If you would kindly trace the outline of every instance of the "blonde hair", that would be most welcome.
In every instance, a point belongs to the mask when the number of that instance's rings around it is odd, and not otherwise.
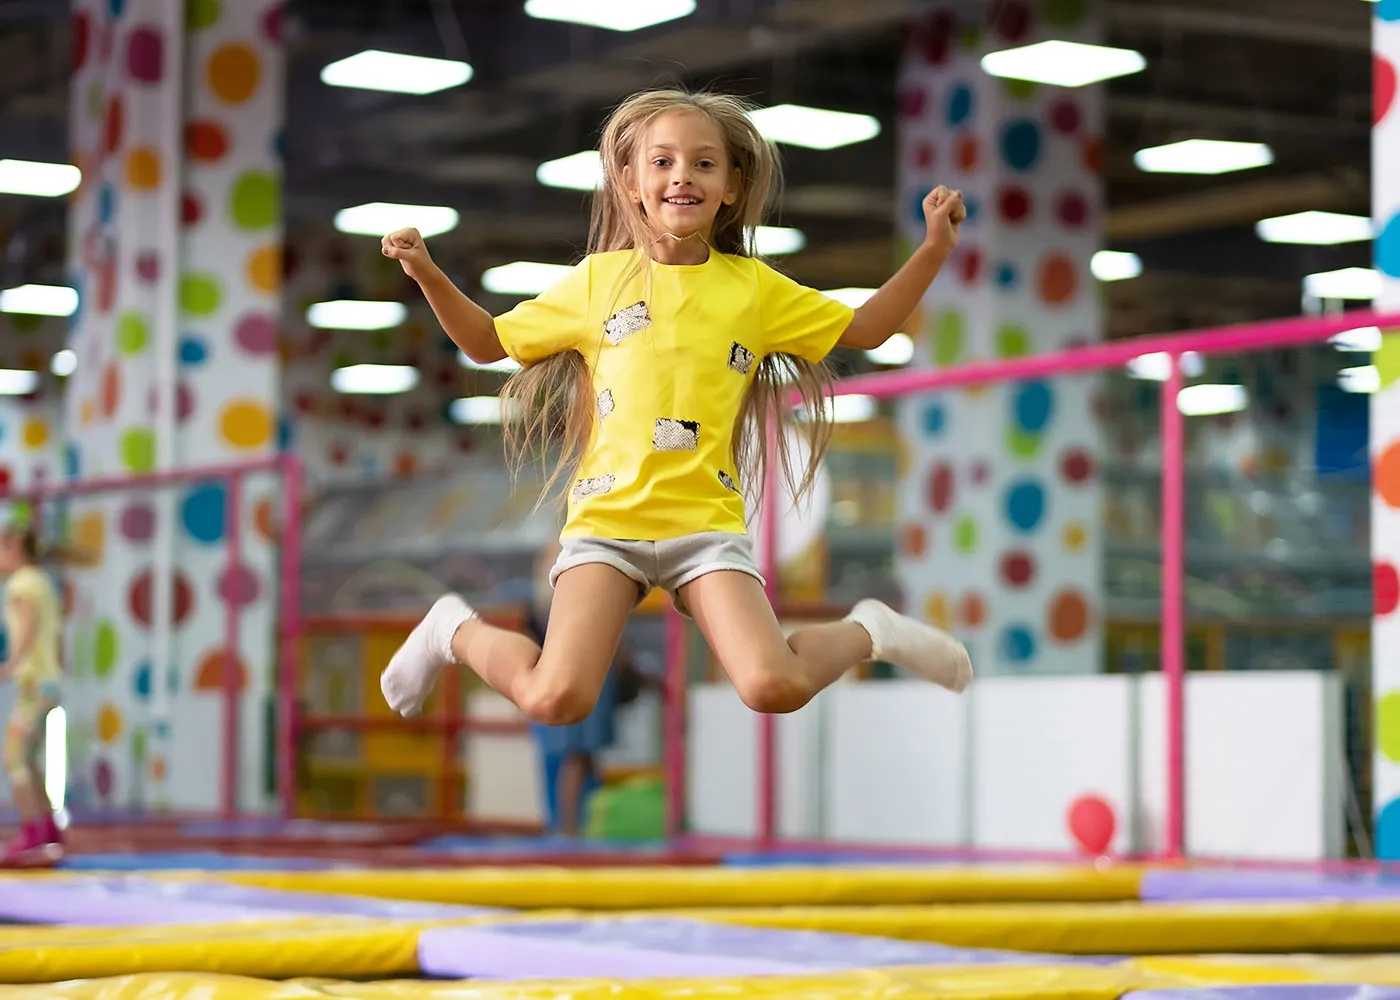
[[[709,243],[715,252],[756,258],[755,234],[781,187],[781,166],[771,144],[758,132],[748,116],[753,106],[739,98],[715,93],[662,89],[635,94],[615,109],[604,126],[600,146],[604,180],[593,199],[588,253],[635,250],[637,260],[620,285],[648,266],[650,246],[661,236],[648,222],[643,207],[627,196],[623,172],[637,163],[641,142],[653,120],[668,112],[687,111],[705,115],[723,134],[731,170],[738,169],[739,187],[734,203],[720,206]],[[786,354],[770,354],[760,362],[734,427],[732,460],[741,481],[756,498],[765,487],[772,445],[777,446],[782,478],[797,499],[808,494],[830,441],[831,422],[826,403],[832,380],[826,365]],[[516,471],[534,449],[543,453],[553,441],[559,445],[558,457],[541,493],[541,502],[560,481],[573,482],[591,438],[596,409],[587,365],[579,352],[569,349],[516,372],[501,390],[506,450]],[[804,469],[794,469],[791,450],[782,446],[789,428],[810,442]],[[788,400],[793,390],[802,398],[802,418]],[[778,433],[769,435],[770,419]]]

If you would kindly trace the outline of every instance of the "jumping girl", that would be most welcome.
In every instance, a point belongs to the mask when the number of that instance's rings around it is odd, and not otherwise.
[[[601,138],[604,181],[595,198],[589,254],[552,288],[495,319],[461,293],[432,261],[420,233],[408,228],[384,236],[381,250],[419,284],[447,335],[474,361],[485,364],[509,357],[522,366],[502,390],[508,448],[518,465],[528,448],[562,438],[561,454],[549,484],[569,482],[568,514],[550,581],[555,590],[545,644],[486,623],[455,593],[440,598],[392,658],[380,680],[387,702],[405,716],[417,714],[443,668],[464,663],[537,723],[570,724],[588,716],[608,672],[629,614],[651,587],[666,588],[681,613],[693,618],[745,704],[759,713],[794,712],[851,668],[874,658],[894,663],[958,693],[970,683],[973,671],[965,648],[948,634],[872,600],[860,600],[843,621],[801,628],[786,637],[765,594],[746,528],[743,484],[762,484],[766,463],[776,459],[798,497],[808,491],[830,438],[825,357],[837,344],[868,351],[882,345],[911,314],[957,243],[965,212],[961,194],[939,186],[924,199],[927,238],[898,272],[857,311],[797,283],[756,259],[752,240],[779,179],[776,155],[748,118],[749,106],[733,97],[662,90],[635,95],[612,113]],[[803,429],[812,442],[809,461],[798,477],[785,450],[769,455],[764,427],[769,418]],[[800,419],[790,402],[795,389],[806,403]]]
[[[0,866],[42,860],[58,853],[63,842],[47,797],[40,761],[47,716],[60,702],[61,671],[59,649],[63,603],[49,577],[38,567],[39,543],[32,528],[11,525],[0,529],[0,578],[6,578],[4,619],[8,643],[8,659],[0,665],[0,682],[13,680],[17,691],[4,736],[3,765],[22,824],[20,832],[0,858]]]

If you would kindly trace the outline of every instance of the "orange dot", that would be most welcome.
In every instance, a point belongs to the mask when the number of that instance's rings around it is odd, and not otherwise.
[[[1087,629],[1089,617],[1088,605],[1082,594],[1073,590],[1061,590],[1052,599],[1049,611],[1049,624],[1048,631],[1053,638],[1061,642],[1069,642],[1080,638]]]
[[[414,475],[417,471],[418,466],[416,456],[410,452],[400,452],[395,459],[395,471],[396,475],[405,477]]]
[[[927,547],[927,535],[923,525],[911,524],[903,528],[900,535],[900,545],[903,555],[910,558],[920,558],[925,554]]]
[[[150,147],[136,147],[129,152],[126,163],[126,180],[129,187],[138,190],[150,190],[159,187],[161,182],[161,167],[158,153]]]
[[[963,596],[960,606],[959,615],[961,623],[968,628],[976,628],[982,625],[986,619],[986,608],[984,599],[975,592],[969,592]]]
[[[231,43],[221,47],[210,58],[207,69],[207,78],[210,89],[220,98],[229,103],[241,103],[249,98],[257,88],[259,82],[260,68],[256,53],[247,44]]]
[[[97,724],[97,731],[99,739],[105,743],[111,744],[120,736],[123,725],[122,714],[116,706],[109,702],[101,705],[98,713]]]
[[[275,521],[275,514],[272,499],[265,496],[256,503],[254,513],[254,523],[257,530],[265,540],[275,543],[277,538],[277,527]]]
[[[215,123],[204,121],[187,122],[185,133],[186,148],[193,159],[205,162],[216,162],[227,153],[229,146],[228,138],[223,128]]]
[[[939,628],[945,629],[949,628],[949,611],[947,597],[942,592],[935,592],[926,598],[924,611],[926,620]]]
[[[282,253],[280,245],[269,244],[254,251],[247,260],[247,277],[250,285],[257,290],[269,294],[276,293],[280,287],[282,271]]]
[[[980,147],[976,136],[972,134],[967,134],[959,137],[955,149],[955,161],[958,168],[965,172],[970,172],[976,169],[980,158]]]
[[[1084,143],[1083,153],[1084,165],[1091,172],[1098,175],[1102,175],[1104,166],[1103,147],[1102,140],[1098,137],[1092,137]]]
[[[1066,551],[1072,553],[1081,552],[1087,544],[1088,538],[1088,529],[1084,523],[1076,521],[1066,524],[1062,530],[1062,542]]]
[[[217,648],[204,655],[197,668],[195,688],[201,691],[222,691],[224,687],[224,676],[226,668],[226,657],[223,648]],[[240,658],[235,664],[237,676],[237,688],[240,692],[245,689],[247,682],[247,671]]]
[[[44,359],[43,353],[37,350],[31,349],[21,353],[19,360],[19,367],[24,370],[35,371],[40,371],[45,367],[43,363]]]
[[[95,418],[96,408],[93,399],[87,399],[82,401],[79,412],[79,421],[81,426],[86,427],[91,426]]]
[[[158,782],[165,782],[167,767],[165,757],[157,756],[151,759],[150,764],[150,774],[153,781]]]
[[[121,378],[120,369],[116,362],[109,362],[104,368],[100,382],[98,406],[101,417],[105,420],[113,419],[119,406],[121,394]]]
[[[1385,503],[1392,508],[1400,508],[1400,440],[1390,442],[1381,453],[1375,464],[1373,476],[1376,491]]]
[[[1077,289],[1077,279],[1074,264],[1066,255],[1053,253],[1043,259],[1040,266],[1039,285],[1039,293],[1042,301],[1049,305],[1063,305],[1074,297]]]
[[[271,440],[273,431],[273,418],[267,408],[260,402],[249,400],[235,400],[223,409],[220,420],[220,431],[226,443],[237,449],[255,449],[264,446]]]

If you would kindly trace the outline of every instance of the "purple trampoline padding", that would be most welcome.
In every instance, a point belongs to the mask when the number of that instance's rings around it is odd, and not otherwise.
[[[1295,983],[1294,984],[1262,985],[1195,989],[1185,988],[1133,991],[1124,994],[1121,1000],[1400,1000],[1400,988],[1391,986],[1348,984]]]
[[[1400,877],[1370,873],[1350,875],[1273,871],[1204,870],[1150,871],[1143,876],[1139,895],[1144,902],[1252,900],[1319,900],[1400,899]]]
[[[272,890],[221,883],[165,882],[136,877],[11,883],[0,897],[0,919],[24,922],[75,925],[125,926],[216,923],[330,915],[356,915],[385,918],[432,919],[463,917],[499,912],[477,907],[437,905],[359,897]]]
[[[482,927],[433,928],[419,935],[418,962],[425,975],[457,978],[553,978],[576,977],[637,978],[659,976],[777,974],[903,965],[1040,964],[1103,964],[1119,960],[1111,957],[1074,957],[962,948],[865,936],[738,926],[681,919],[607,919],[591,921],[509,923]]]

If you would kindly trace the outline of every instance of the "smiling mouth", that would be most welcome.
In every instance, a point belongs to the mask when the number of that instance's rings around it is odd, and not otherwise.
[[[701,199],[687,196],[672,196],[664,199],[665,203],[678,206],[695,206],[701,204]]]

